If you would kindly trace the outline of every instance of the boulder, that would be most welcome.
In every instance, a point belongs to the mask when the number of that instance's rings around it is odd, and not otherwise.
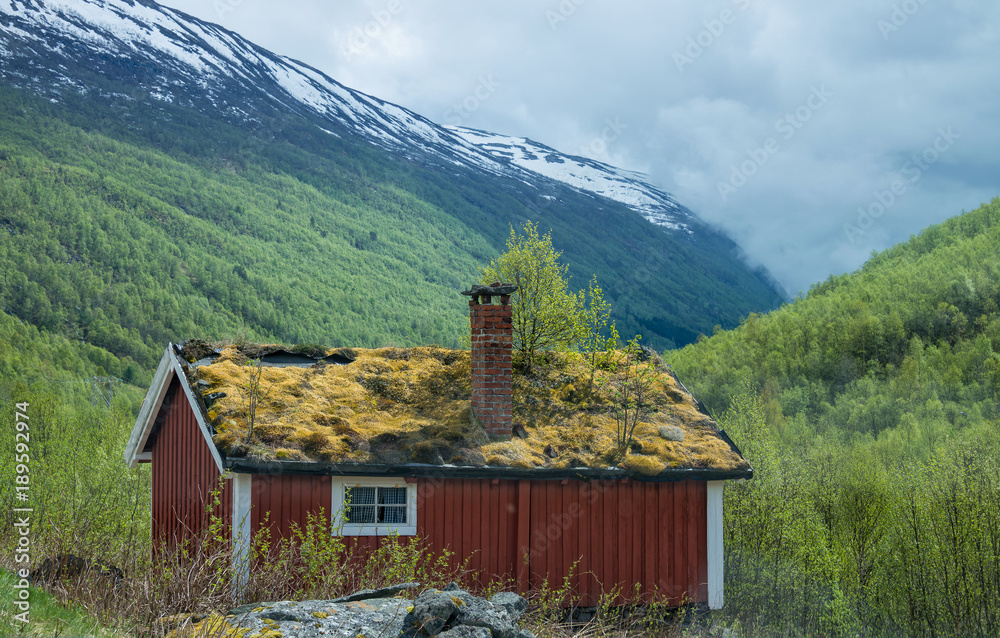
[[[246,635],[280,635],[284,638],[318,638],[322,636],[373,636],[416,638],[435,636],[446,638],[535,638],[529,631],[519,629],[517,622],[527,608],[525,599],[513,593],[498,593],[488,600],[469,593],[453,582],[443,590],[428,590],[413,600],[391,596],[414,589],[418,584],[407,583],[379,590],[366,590],[333,600],[286,601],[249,604],[233,609],[225,616],[216,614],[206,617],[162,618],[161,627],[174,629],[166,637],[178,638],[191,632],[229,638]]]
[[[512,619],[516,620],[521,617],[528,607],[528,603],[526,599],[514,593],[508,592],[500,592],[490,598],[490,602],[497,606],[505,609]]]
[[[474,627],[461,625],[438,634],[438,638],[490,638],[491,634],[488,629],[481,627]]]
[[[473,602],[462,606],[459,610],[456,624],[489,629],[492,638],[517,638],[518,628],[515,622],[504,608],[495,606],[489,601],[476,597]]]
[[[327,600],[285,601],[241,606],[225,616],[214,614],[198,622],[186,624],[167,634],[167,638],[179,638],[194,635],[210,635],[217,638],[237,638],[241,636],[260,635],[281,636],[285,638],[317,638],[335,636],[401,636],[404,631],[410,600],[399,598],[380,598],[337,603]]]
[[[435,636],[452,623],[459,611],[459,605],[466,605],[463,600],[454,596],[451,591],[436,591],[432,590],[422,594],[414,601],[412,615],[414,623],[418,629],[419,635],[430,636]]]
[[[451,583],[441,591],[435,590],[426,592],[416,599],[411,617],[412,626],[416,628],[416,636],[488,636],[492,638],[517,638],[519,632],[517,621],[527,608],[527,601],[516,594],[504,593],[495,595],[490,601],[464,591],[455,583]]]

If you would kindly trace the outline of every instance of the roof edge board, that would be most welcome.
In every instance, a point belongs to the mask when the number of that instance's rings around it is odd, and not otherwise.
[[[124,452],[124,459],[130,468],[135,468],[151,431],[151,427],[161,407],[174,372],[171,362],[171,355],[172,344],[168,344],[155,372],[152,382],[144,398],[137,418]]]
[[[168,349],[168,354],[171,358],[171,361],[180,382],[181,387],[198,424],[200,430],[220,474],[225,474],[225,469],[223,460],[213,440],[210,428],[199,406],[198,401],[189,383],[186,375],[181,365],[179,358]]]
[[[151,456],[144,449],[152,430],[153,424],[162,407],[163,401],[173,378],[177,378],[194,415],[200,431],[207,445],[220,474],[225,474],[225,469],[222,458],[212,439],[211,431],[202,413],[179,360],[173,351],[174,347],[171,342],[167,347],[154,375],[153,380],[144,400],[124,453],[124,459],[130,468],[135,468],[140,460],[151,460]]]
[[[687,480],[705,480],[748,479],[753,477],[753,468],[742,470],[716,470],[704,468],[679,469],[655,475],[642,475],[621,469],[573,468],[558,469],[520,468],[493,466],[476,467],[472,466],[444,466],[425,464],[382,465],[378,464],[339,464],[302,461],[268,461],[254,462],[239,458],[226,457],[226,465],[229,470],[244,473],[277,475],[281,474],[347,476],[405,476],[446,479],[479,478],[521,480],[551,480],[574,479],[580,480],[627,479],[642,482],[669,482]]]

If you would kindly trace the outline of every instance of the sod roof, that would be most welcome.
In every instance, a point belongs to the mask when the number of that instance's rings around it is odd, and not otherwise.
[[[525,470],[615,469],[639,477],[664,477],[692,470],[712,470],[734,476],[750,475],[752,469],[710,417],[656,355],[616,353],[618,364],[591,365],[588,358],[578,353],[549,353],[531,372],[513,371],[513,420],[518,434],[505,441],[491,440],[472,416],[470,397],[470,352],[436,347],[361,349],[328,349],[312,346],[289,348],[278,345],[223,345],[191,340],[176,347],[191,388],[201,399],[199,408],[214,431],[213,440],[224,457],[247,464],[340,466],[423,465],[468,468],[514,468]],[[627,369],[633,374],[641,365],[649,368],[648,394],[629,448],[623,454],[615,440],[621,414],[619,395]],[[255,390],[252,373],[260,374]]]

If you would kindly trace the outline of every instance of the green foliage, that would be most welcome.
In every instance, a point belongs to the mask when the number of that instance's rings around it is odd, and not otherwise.
[[[1000,472],[997,462],[996,422],[983,422],[940,446],[927,461],[887,464],[872,447],[825,442],[805,451],[776,449],[775,463],[764,462],[752,481],[727,485],[725,494],[726,590],[726,618],[752,636],[817,634],[836,635],[991,636],[1000,628],[1000,616],[994,603],[1000,592]],[[735,431],[734,422],[723,420],[722,424]],[[758,410],[758,427],[767,428]]]
[[[774,433],[786,444],[806,443],[816,434],[873,436],[889,449],[903,443],[926,459],[942,435],[980,419],[999,417],[1000,383],[1000,199],[977,210],[952,219],[874,257],[856,273],[832,278],[812,289],[808,296],[764,316],[752,314],[739,327],[667,354],[667,360],[711,410],[722,413],[744,377],[764,396]]]
[[[611,306],[604,300],[603,293],[594,275],[586,292],[581,324],[581,337],[576,345],[582,353],[589,356],[592,370],[598,368],[598,358],[615,350],[619,341],[619,335],[615,324],[611,317]]]
[[[1000,407],[1000,249],[1000,199],[989,204],[927,230],[903,244],[876,255],[856,273],[832,278],[812,289],[809,295],[766,316],[752,315],[737,329],[722,332],[666,356],[687,384],[713,409],[756,469],[754,480],[725,487],[726,620],[745,635],[990,636],[1000,631],[1000,616],[994,603],[1000,593],[1000,475],[996,434]]]
[[[339,592],[345,589],[349,576],[343,568],[343,563],[348,552],[344,537],[341,535],[342,525],[334,527],[322,507],[318,513],[308,512],[305,527],[292,522],[289,543],[280,544],[283,551],[292,553],[283,560],[299,563],[301,583],[299,587],[301,596],[315,598],[330,597],[331,592]],[[255,554],[258,561],[271,562],[272,556],[258,544]],[[285,575],[279,573],[275,575],[280,578]],[[265,534],[264,538],[269,538],[269,534]],[[287,564],[281,567],[287,570]]]
[[[132,470],[123,462],[123,455],[141,395],[136,389],[119,386],[110,407],[99,397],[95,403],[91,385],[73,382],[25,384],[0,385],[0,416],[8,425],[15,422],[15,404],[27,404],[28,446],[30,483],[26,507],[31,507],[32,557],[36,560],[59,553],[78,553],[82,546],[93,552],[89,557],[100,558],[147,550],[150,536],[150,473],[147,465]],[[14,463],[2,463],[0,467],[0,501],[15,504]],[[0,428],[0,449],[13,451],[15,447],[15,428]],[[6,556],[14,557],[13,544],[18,541],[15,535],[5,534],[0,537],[0,548]],[[0,515],[0,526],[13,531],[14,512],[8,507]]]
[[[558,586],[554,586],[549,582],[554,579],[549,573],[542,579],[536,595],[536,604],[539,609],[538,612],[544,620],[549,620],[563,616],[565,612],[565,608],[573,593],[572,580],[579,567],[579,559],[570,566]]]
[[[0,450],[12,455],[16,448],[14,423],[16,404],[20,404],[28,426],[28,502],[16,501],[14,462],[0,462],[0,501],[6,505],[0,513],[0,549],[5,570],[25,565],[13,563],[16,539],[12,506],[31,507],[31,557],[35,567],[46,557],[66,552],[92,559],[108,559],[119,565],[118,557],[141,555],[149,551],[150,472],[147,465],[130,471],[121,457],[143,392],[116,379],[106,386],[107,374],[120,375],[119,361],[105,351],[43,331],[0,312],[0,417],[7,426],[0,428]],[[84,635],[107,636],[129,635],[98,628],[94,618],[88,618],[83,607],[59,605],[56,596],[37,589],[31,589],[30,625],[24,626],[7,615],[14,608],[8,604],[0,616],[0,635],[19,635],[22,630],[37,632],[29,635]],[[5,574],[0,590],[12,601],[10,592]]]
[[[606,377],[606,383],[610,383],[613,399],[610,406],[616,426],[615,440],[618,457],[623,457],[627,454],[632,443],[635,429],[639,421],[644,419],[655,406],[652,401],[653,383],[656,371],[653,359],[641,360],[643,352],[638,343],[641,337],[637,335],[621,351],[611,351],[610,367],[619,374]]]
[[[513,283],[519,288],[512,298],[512,316],[514,346],[526,367],[531,368],[540,352],[568,349],[582,339],[586,316],[582,296],[571,293],[568,289],[568,265],[558,263],[561,252],[553,249],[550,233],[539,237],[535,223],[528,222],[522,227],[523,237],[511,227],[505,253],[482,269],[481,282],[488,284],[494,282]]]
[[[612,315],[611,305],[606,301],[595,274],[586,289],[575,293],[569,291],[568,265],[559,263],[562,252],[553,248],[550,233],[539,237],[536,224],[527,221],[522,228],[523,236],[511,227],[506,252],[482,269],[481,282],[488,285],[495,282],[515,283],[519,290],[512,296],[514,349],[522,365],[530,370],[542,352],[575,348],[590,356],[591,367],[597,369],[599,353],[609,354],[617,345],[619,336]]]

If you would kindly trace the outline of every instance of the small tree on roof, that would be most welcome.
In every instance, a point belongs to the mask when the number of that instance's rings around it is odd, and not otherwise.
[[[618,344],[619,336],[614,321],[610,319],[611,307],[603,298],[603,292],[598,284],[596,274],[591,280],[586,296],[587,303],[583,307],[582,317],[583,325],[582,335],[578,343],[578,348],[584,355],[589,357],[589,364],[591,369],[590,386],[593,386],[594,373],[599,365],[609,358]],[[580,296],[584,294],[582,290]]]
[[[609,385],[613,395],[611,412],[616,424],[616,446],[618,455],[623,458],[627,455],[634,439],[634,433],[637,426],[652,410],[656,368],[653,359],[643,361],[641,348],[639,342],[641,335],[637,335],[621,350],[613,353],[613,365],[616,374],[605,379],[604,384]]]
[[[551,232],[540,236],[535,224],[526,221],[520,234],[512,228],[506,244],[507,251],[481,271],[483,284],[495,281],[509,282],[518,286],[517,294],[512,297],[514,350],[520,355],[523,365],[530,370],[540,352],[578,347],[587,353],[603,349],[604,343],[598,336],[599,331],[608,325],[610,310],[595,279],[591,283],[589,291],[569,292],[568,266],[557,261],[562,253],[552,247]]]

